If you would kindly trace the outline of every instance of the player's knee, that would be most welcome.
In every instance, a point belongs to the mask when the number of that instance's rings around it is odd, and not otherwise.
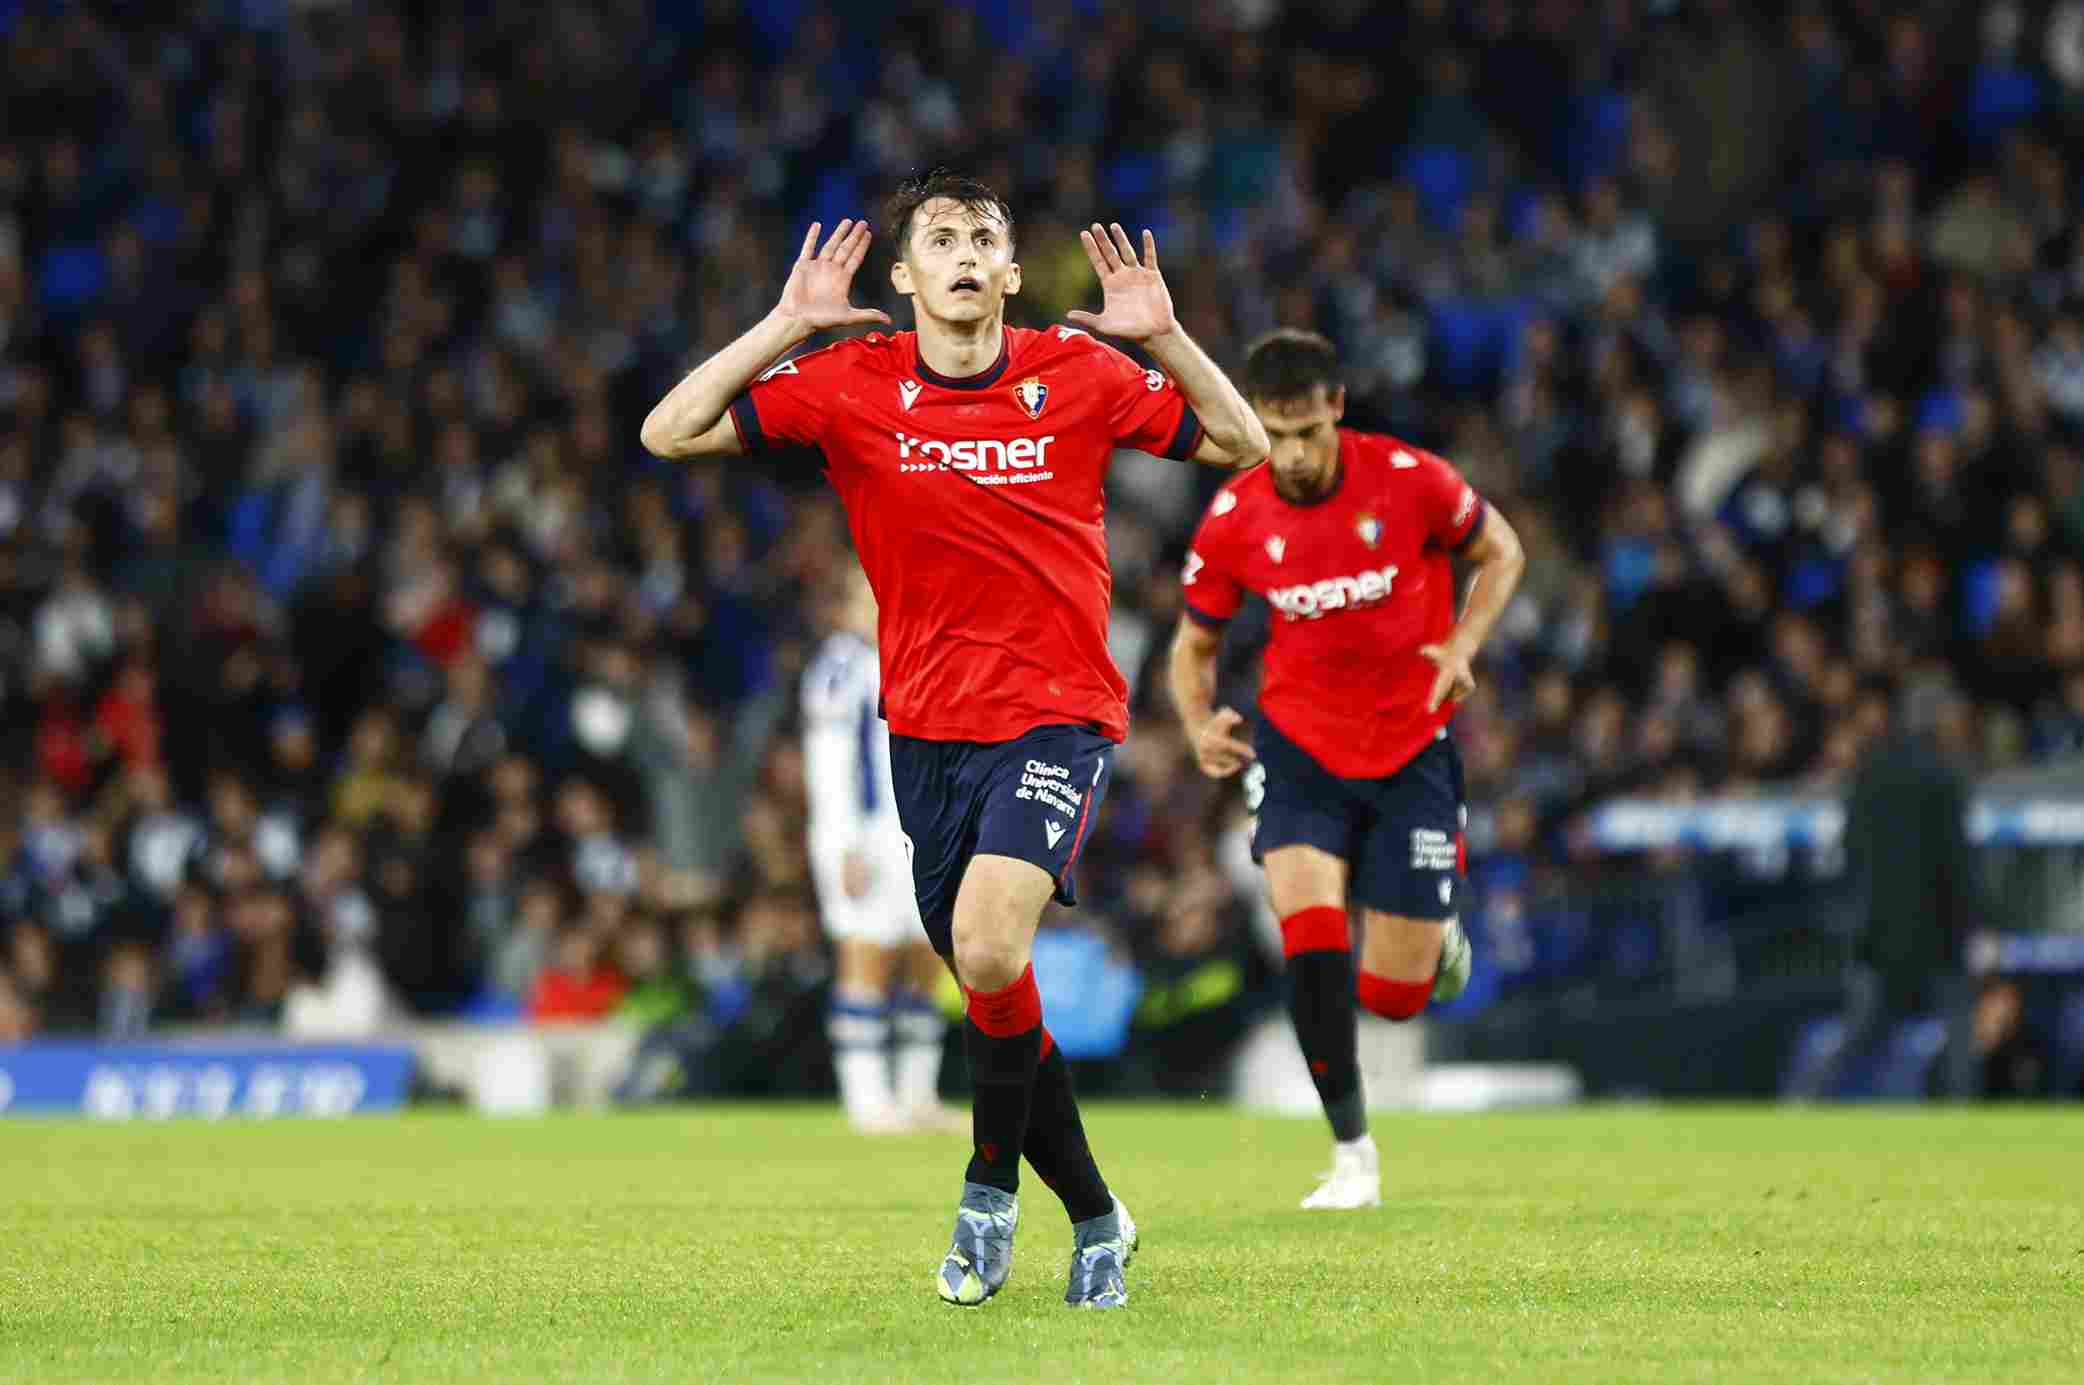
[[[1013,930],[994,928],[983,922],[958,921],[954,934],[954,964],[958,978],[973,990],[997,990],[1017,980],[1027,962],[1026,947]]]
[[[1414,981],[1431,978],[1437,970],[1445,931],[1445,922],[1393,915],[1370,910],[1365,917],[1366,936],[1359,964],[1362,969],[1387,978]]]
[[[1356,1000],[1366,1010],[1388,1020],[1400,1022],[1413,1018],[1425,1010],[1432,988],[1431,980],[1405,982],[1362,969],[1356,977]]]

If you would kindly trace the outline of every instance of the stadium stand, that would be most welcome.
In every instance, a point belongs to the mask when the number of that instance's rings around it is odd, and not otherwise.
[[[1024,322],[1050,322],[1091,296],[1074,228],[1100,215],[1154,228],[1188,326],[1229,361],[1262,329],[1306,323],[1332,335],[1352,368],[1352,416],[1450,455],[1520,529],[1531,565],[1457,729],[1469,764],[1481,950],[1494,964],[1467,1014],[1546,977],[1628,974],[1627,936],[1578,909],[1504,908],[1593,852],[1609,799],[1677,806],[1712,796],[1831,798],[1912,687],[1950,691],[1949,747],[1981,771],[2022,770],[2084,748],[2084,5],[1615,3],[1017,4],[827,8],[799,0],[365,6],[287,0],[130,6],[0,2],[0,760],[0,1039],[321,1015],[590,1018],[697,1027],[748,1071],[821,1079],[781,1029],[824,968],[807,894],[793,688],[845,539],[815,460],[675,468],[642,453],[636,423],[675,376],[767,308],[804,222],[863,213],[902,172],[947,159],[1008,191],[1020,216]],[[1152,671],[1176,615],[1180,548],[1216,478],[1136,457],[1118,462],[1112,504],[1117,654],[1139,717],[1084,871],[1086,907],[1051,958],[1071,978],[1133,959],[1150,988],[1098,1026],[1163,1083],[1170,1053],[1238,1034],[1275,980],[1255,936],[1233,791],[1196,775]],[[876,257],[859,297],[900,316]],[[2072,1001],[2047,1042],[2084,1052]]]

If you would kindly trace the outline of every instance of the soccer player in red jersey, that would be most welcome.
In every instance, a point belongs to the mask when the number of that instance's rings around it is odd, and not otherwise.
[[[821,448],[879,606],[878,639],[894,792],[923,923],[968,995],[965,1039],[973,1080],[973,1145],[951,1247],[935,1279],[947,1302],[978,1305],[997,1291],[1009,1271],[1022,1156],[1063,1200],[1075,1230],[1068,1303],[1121,1307],[1135,1227],[1100,1175],[1082,1129],[1065,1062],[1045,1030],[1029,957],[1034,931],[1049,900],[1073,903],[1071,870],[1105,790],[1113,748],[1127,733],[1126,686],[1106,647],[1111,582],[1102,527],[1105,465],[1116,447],[1231,468],[1264,458],[1267,436],[1251,406],[1178,324],[1148,231],[1139,254],[1119,225],[1080,236],[1103,291],[1103,310],[1041,332],[1004,326],[1004,301],[1021,287],[1010,207],[978,182],[939,171],[900,187],[890,206],[894,287],[913,301],[915,331],[867,334],[803,356],[781,358],[819,330],[889,322],[847,300],[871,238],[867,225],[843,221],[821,250],[813,224],[774,311],[679,382],[644,422],[642,442],[658,456],[736,455],[781,446]],[[1143,369],[1091,333],[1140,342],[1159,368]]]
[[[1443,459],[1392,438],[1338,428],[1346,404],[1334,348],[1316,334],[1282,329],[1254,344],[1247,357],[1246,392],[1272,440],[1270,462],[1229,481],[1210,503],[1181,573],[1186,607],[1170,657],[1170,687],[1203,771],[1219,778],[1245,769],[1247,804],[1288,961],[1291,1018],[1335,1136],[1333,1168],[1303,1207],[1346,1208],[1380,1205],[1379,1160],[1367,1125],[1356,1055],[1356,1003],[1391,1020],[1406,1020],[1466,987],[1472,956],[1456,916],[1465,817],[1461,765],[1445,725],[1475,684],[1470,663],[1509,600],[1525,561],[1515,533]],[[1214,670],[1223,628],[1251,590],[1271,605],[1257,730],[1248,744],[1237,711],[1213,706]],[[1474,564],[1473,585],[1457,618],[1452,558]],[[1365,939],[1357,979],[1351,956],[1349,910],[1359,911]]]

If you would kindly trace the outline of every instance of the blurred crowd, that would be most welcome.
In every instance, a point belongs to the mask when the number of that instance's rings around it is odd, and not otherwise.
[[[1155,229],[1186,326],[1228,363],[1264,328],[1311,324],[1336,339],[1351,370],[1351,423],[1390,429],[1449,455],[1516,523],[1531,563],[1461,722],[1481,854],[1525,866],[1562,851],[1572,814],[1602,795],[1828,786],[1856,762],[1910,684],[1950,690],[1952,745],[1984,766],[2084,746],[2084,184],[2084,3],[1742,5],[1734,0],[1290,0],[1119,7],[1067,0],[846,8],[801,0],[399,4],[208,0],[158,7],[0,2],[0,737],[0,1035],[218,1020],[344,1026],[402,1012],[708,1018],[724,1032],[822,985],[824,964],[804,860],[794,684],[847,545],[816,460],[669,467],[642,454],[635,424],[675,377],[768,309],[804,222],[870,212],[898,175],[947,159],[1006,191],[1019,214],[1020,322],[1047,323],[1093,296],[1074,228],[1100,216]],[[1129,457],[1113,473],[1114,653],[1135,687],[1136,725],[1082,879],[1080,917],[1152,978],[1137,1041],[1158,1046],[1266,979],[1232,789],[1194,774],[1153,668],[1176,617],[1180,548],[1218,477]],[[855,297],[898,315],[880,246]],[[1232,701],[1250,705],[1250,641],[1228,654]]]

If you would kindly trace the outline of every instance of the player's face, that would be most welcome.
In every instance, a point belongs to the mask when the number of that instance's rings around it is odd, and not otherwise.
[[[1014,260],[1010,228],[997,216],[948,199],[934,199],[914,212],[911,234],[900,259],[892,267],[892,281],[899,292],[913,297],[915,313],[944,322],[961,323],[994,319],[1002,314],[1004,299],[1020,290],[1021,268]]]
[[[1252,404],[1266,431],[1271,445],[1269,460],[1278,493],[1291,500],[1309,500],[1328,492],[1335,478],[1338,453],[1337,424],[1344,412],[1344,387],[1330,390],[1319,384],[1306,396],[1281,400],[1253,399]]]

